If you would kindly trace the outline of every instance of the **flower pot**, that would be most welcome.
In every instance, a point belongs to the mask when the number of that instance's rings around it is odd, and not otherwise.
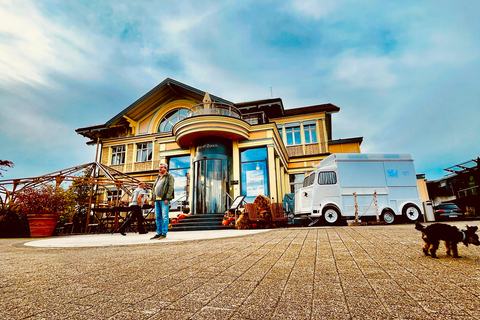
[[[30,232],[31,237],[35,238],[42,237],[48,237],[52,235],[57,223],[58,219],[57,215],[49,214],[28,214],[27,217],[29,222]]]

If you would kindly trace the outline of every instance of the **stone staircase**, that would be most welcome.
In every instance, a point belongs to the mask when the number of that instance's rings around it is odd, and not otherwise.
[[[172,228],[169,229],[169,231],[188,231],[209,230],[232,229],[234,227],[223,226],[222,223],[224,214],[197,214],[188,216],[184,219],[179,219],[177,224],[172,224]]]

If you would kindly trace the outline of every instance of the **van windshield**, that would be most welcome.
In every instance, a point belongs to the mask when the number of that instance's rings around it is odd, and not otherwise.
[[[311,174],[305,178],[303,183],[303,187],[307,187],[311,185],[313,185],[313,184],[315,180],[315,173],[313,173]]]

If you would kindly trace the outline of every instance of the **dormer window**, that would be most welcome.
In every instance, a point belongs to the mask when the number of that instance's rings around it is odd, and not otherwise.
[[[166,114],[166,115],[162,120],[158,128],[157,132],[171,132],[172,128],[177,122],[186,118],[188,109],[175,109],[177,110],[173,110]]]

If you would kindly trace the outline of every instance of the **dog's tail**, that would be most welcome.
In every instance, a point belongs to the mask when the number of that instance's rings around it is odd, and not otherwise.
[[[415,227],[416,230],[422,231],[426,228],[418,222],[416,222]]]

